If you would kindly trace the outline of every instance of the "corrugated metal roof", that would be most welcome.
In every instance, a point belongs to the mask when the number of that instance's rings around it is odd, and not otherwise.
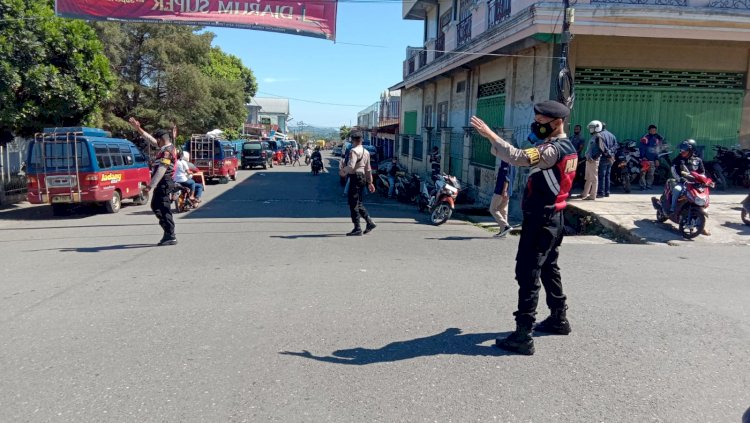
[[[276,114],[280,114],[289,115],[289,99],[277,98],[269,98],[253,97],[248,105],[253,106],[260,106],[260,113]]]

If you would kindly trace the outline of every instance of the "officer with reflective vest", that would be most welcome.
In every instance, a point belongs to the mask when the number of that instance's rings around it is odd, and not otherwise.
[[[545,288],[547,304],[551,311],[550,316],[535,327],[536,331],[567,336],[572,330],[566,316],[566,297],[563,292],[560,270],[557,263],[560,247],[564,233],[563,211],[575,176],[578,160],[578,153],[564,132],[564,121],[570,113],[569,107],[555,101],[545,101],[534,105],[535,121],[531,123],[531,131],[541,142],[528,149],[517,149],[496,134],[480,119],[475,116],[471,118],[471,124],[480,134],[490,140],[494,155],[512,165],[531,168],[522,199],[523,223],[516,260],[515,274],[519,287],[518,310],[514,313],[517,329],[507,337],[497,339],[496,344],[499,348],[522,354],[531,355],[535,352],[532,334],[541,285]]]

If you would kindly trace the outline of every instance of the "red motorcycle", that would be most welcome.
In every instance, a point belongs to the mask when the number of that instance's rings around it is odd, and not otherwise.
[[[707,218],[707,211],[710,201],[710,188],[714,188],[714,183],[711,178],[693,171],[688,173],[685,168],[681,174],[685,179],[683,194],[679,200],[673,213],[669,214],[668,211],[672,203],[672,186],[668,181],[665,185],[665,189],[660,199],[652,196],[652,203],[656,211],[656,220],[661,223],[670,220],[679,225],[679,231],[685,239],[692,239],[703,233]]]

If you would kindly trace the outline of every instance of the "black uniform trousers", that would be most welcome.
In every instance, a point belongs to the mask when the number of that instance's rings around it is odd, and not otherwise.
[[[534,324],[539,297],[540,285],[540,279],[546,293],[546,300],[548,307],[552,310],[565,307],[566,298],[563,292],[560,270],[557,263],[559,255],[559,248],[563,239],[564,231],[563,212],[556,212],[551,215],[543,216],[525,212],[516,260],[516,279],[519,285],[518,310],[514,313],[516,321],[519,325],[529,326]]]
[[[347,195],[351,218],[355,229],[360,229],[360,217],[364,219],[370,225],[371,220],[366,209],[363,204],[363,199],[366,183],[364,175],[355,173],[348,175],[349,181],[349,189]]]
[[[175,227],[171,207],[171,187],[167,184],[160,183],[152,193],[151,208],[159,221],[159,224],[162,228],[164,232],[164,238],[175,238]]]

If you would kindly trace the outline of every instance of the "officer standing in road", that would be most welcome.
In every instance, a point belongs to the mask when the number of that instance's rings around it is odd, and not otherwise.
[[[164,232],[163,237],[157,245],[161,246],[177,244],[174,222],[171,209],[171,194],[175,189],[174,173],[177,156],[175,148],[172,143],[170,131],[160,130],[152,136],[142,129],[138,121],[131,118],[130,123],[141,135],[151,143],[158,145],[159,151],[152,165],[152,177],[148,186],[144,188],[145,192],[152,191],[151,208],[155,214]]]
[[[497,339],[496,344],[499,348],[526,355],[535,354],[532,332],[540,290],[540,279],[546,293],[547,304],[552,314],[536,326],[537,331],[555,334],[566,335],[572,331],[566,316],[566,297],[563,292],[560,270],[557,263],[560,247],[564,233],[563,211],[574,179],[578,160],[577,152],[564,132],[564,120],[570,113],[569,107],[554,101],[545,101],[534,105],[535,120],[531,125],[531,130],[536,137],[543,141],[531,148],[523,150],[514,147],[492,131],[483,121],[475,116],[471,117],[471,124],[480,134],[490,140],[494,154],[512,165],[531,167],[522,202],[523,222],[516,262],[515,274],[519,287],[518,310],[514,313],[517,329],[507,337]]]
[[[341,171],[341,176],[347,178],[347,183],[349,188],[347,194],[349,207],[354,228],[347,236],[360,236],[370,232],[377,227],[375,226],[363,204],[364,191],[366,187],[371,193],[375,191],[373,183],[369,152],[362,145],[362,135],[357,132],[353,132],[350,136],[352,142],[352,146],[345,166]],[[360,225],[360,217],[366,221],[366,227],[363,232]]]

